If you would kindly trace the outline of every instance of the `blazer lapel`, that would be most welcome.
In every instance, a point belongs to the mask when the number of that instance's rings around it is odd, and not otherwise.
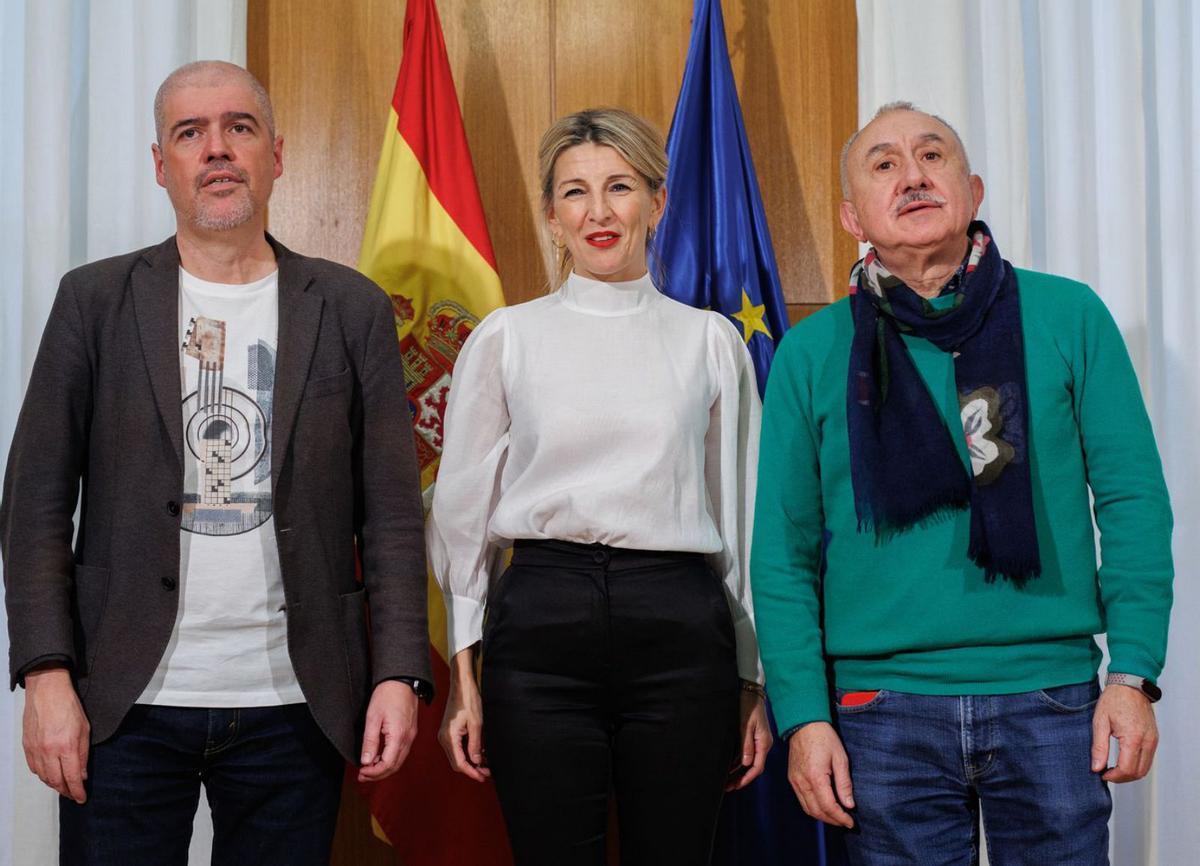
[[[319,332],[323,301],[321,296],[307,292],[313,278],[307,272],[303,260],[269,237],[276,254],[279,271],[278,341],[271,442],[271,466],[273,485],[277,482],[292,433]]]
[[[170,438],[181,469],[183,464],[182,398],[179,359],[179,253],[173,236],[158,247],[147,252],[135,268],[131,277],[135,313],[142,350],[158,411]]]

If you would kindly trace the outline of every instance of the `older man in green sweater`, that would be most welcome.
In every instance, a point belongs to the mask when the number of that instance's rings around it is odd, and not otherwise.
[[[789,743],[789,777],[804,809],[814,817],[845,828],[852,861],[873,864],[969,864],[978,852],[979,807],[993,863],[1107,863],[1108,783],[1140,779],[1150,768],[1157,740],[1153,709],[1164,659],[1171,594],[1171,514],[1155,442],[1125,346],[1105,306],[1088,287],[1068,279],[1011,268],[977,214],[984,185],[970,170],[960,138],[946,123],[905,103],[892,103],[851,139],[843,153],[842,225],[870,250],[852,271],[849,297],[810,317],[788,334],[775,360],[765,399],[752,565],[754,600],[762,655],[775,713]],[[1102,656],[1093,636],[1106,632],[1111,661],[1104,691],[1095,676]],[[1110,736],[1120,744],[1110,767]],[[1098,558],[1092,516],[1101,532]]]

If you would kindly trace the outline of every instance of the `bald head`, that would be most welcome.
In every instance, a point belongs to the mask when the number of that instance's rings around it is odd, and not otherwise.
[[[961,138],[953,126],[939,116],[925,112],[909,101],[894,101],[880,106],[870,122],[852,134],[843,147],[840,156],[840,180],[843,199],[848,200],[850,196],[849,181],[849,162],[852,150],[867,127],[883,116],[891,113],[905,111],[924,115],[944,127],[950,134],[961,155],[967,174],[970,173],[969,159]]]
[[[275,125],[272,105],[267,91],[254,75],[238,65],[222,61],[197,61],[180,67],[170,74],[159,87],[154,102],[154,112],[157,142],[161,145],[166,119],[166,102],[173,93],[184,87],[209,87],[233,82],[242,83],[251,90],[270,138],[275,139]]]

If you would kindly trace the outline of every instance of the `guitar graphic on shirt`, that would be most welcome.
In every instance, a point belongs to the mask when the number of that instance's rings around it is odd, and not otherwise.
[[[192,318],[185,336],[183,353],[199,362],[197,393],[200,399],[200,437],[202,445],[201,462],[203,469],[200,502],[206,506],[229,506],[230,499],[231,468],[234,430],[229,421],[231,407],[227,402],[223,383],[226,334],[225,322],[201,316]]]
[[[260,464],[269,458],[269,407],[274,378],[274,353],[259,339],[248,347],[246,384],[259,399],[225,383],[228,338],[227,321],[197,315],[190,320],[182,344],[183,359],[194,359],[197,365],[196,388],[183,399],[185,444],[199,471],[193,483],[191,473],[184,493],[182,530],[207,535],[236,535],[261,525],[271,515],[271,493],[269,485],[264,487]],[[266,400],[267,411],[258,400]]]

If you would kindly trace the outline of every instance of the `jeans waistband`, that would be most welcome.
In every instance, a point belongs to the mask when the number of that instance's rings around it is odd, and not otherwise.
[[[517,539],[514,543],[514,549],[512,561],[514,565],[605,569],[611,571],[677,566],[691,564],[705,564],[705,554],[697,552],[644,550],[614,547],[598,543],[586,544],[559,540]]]

